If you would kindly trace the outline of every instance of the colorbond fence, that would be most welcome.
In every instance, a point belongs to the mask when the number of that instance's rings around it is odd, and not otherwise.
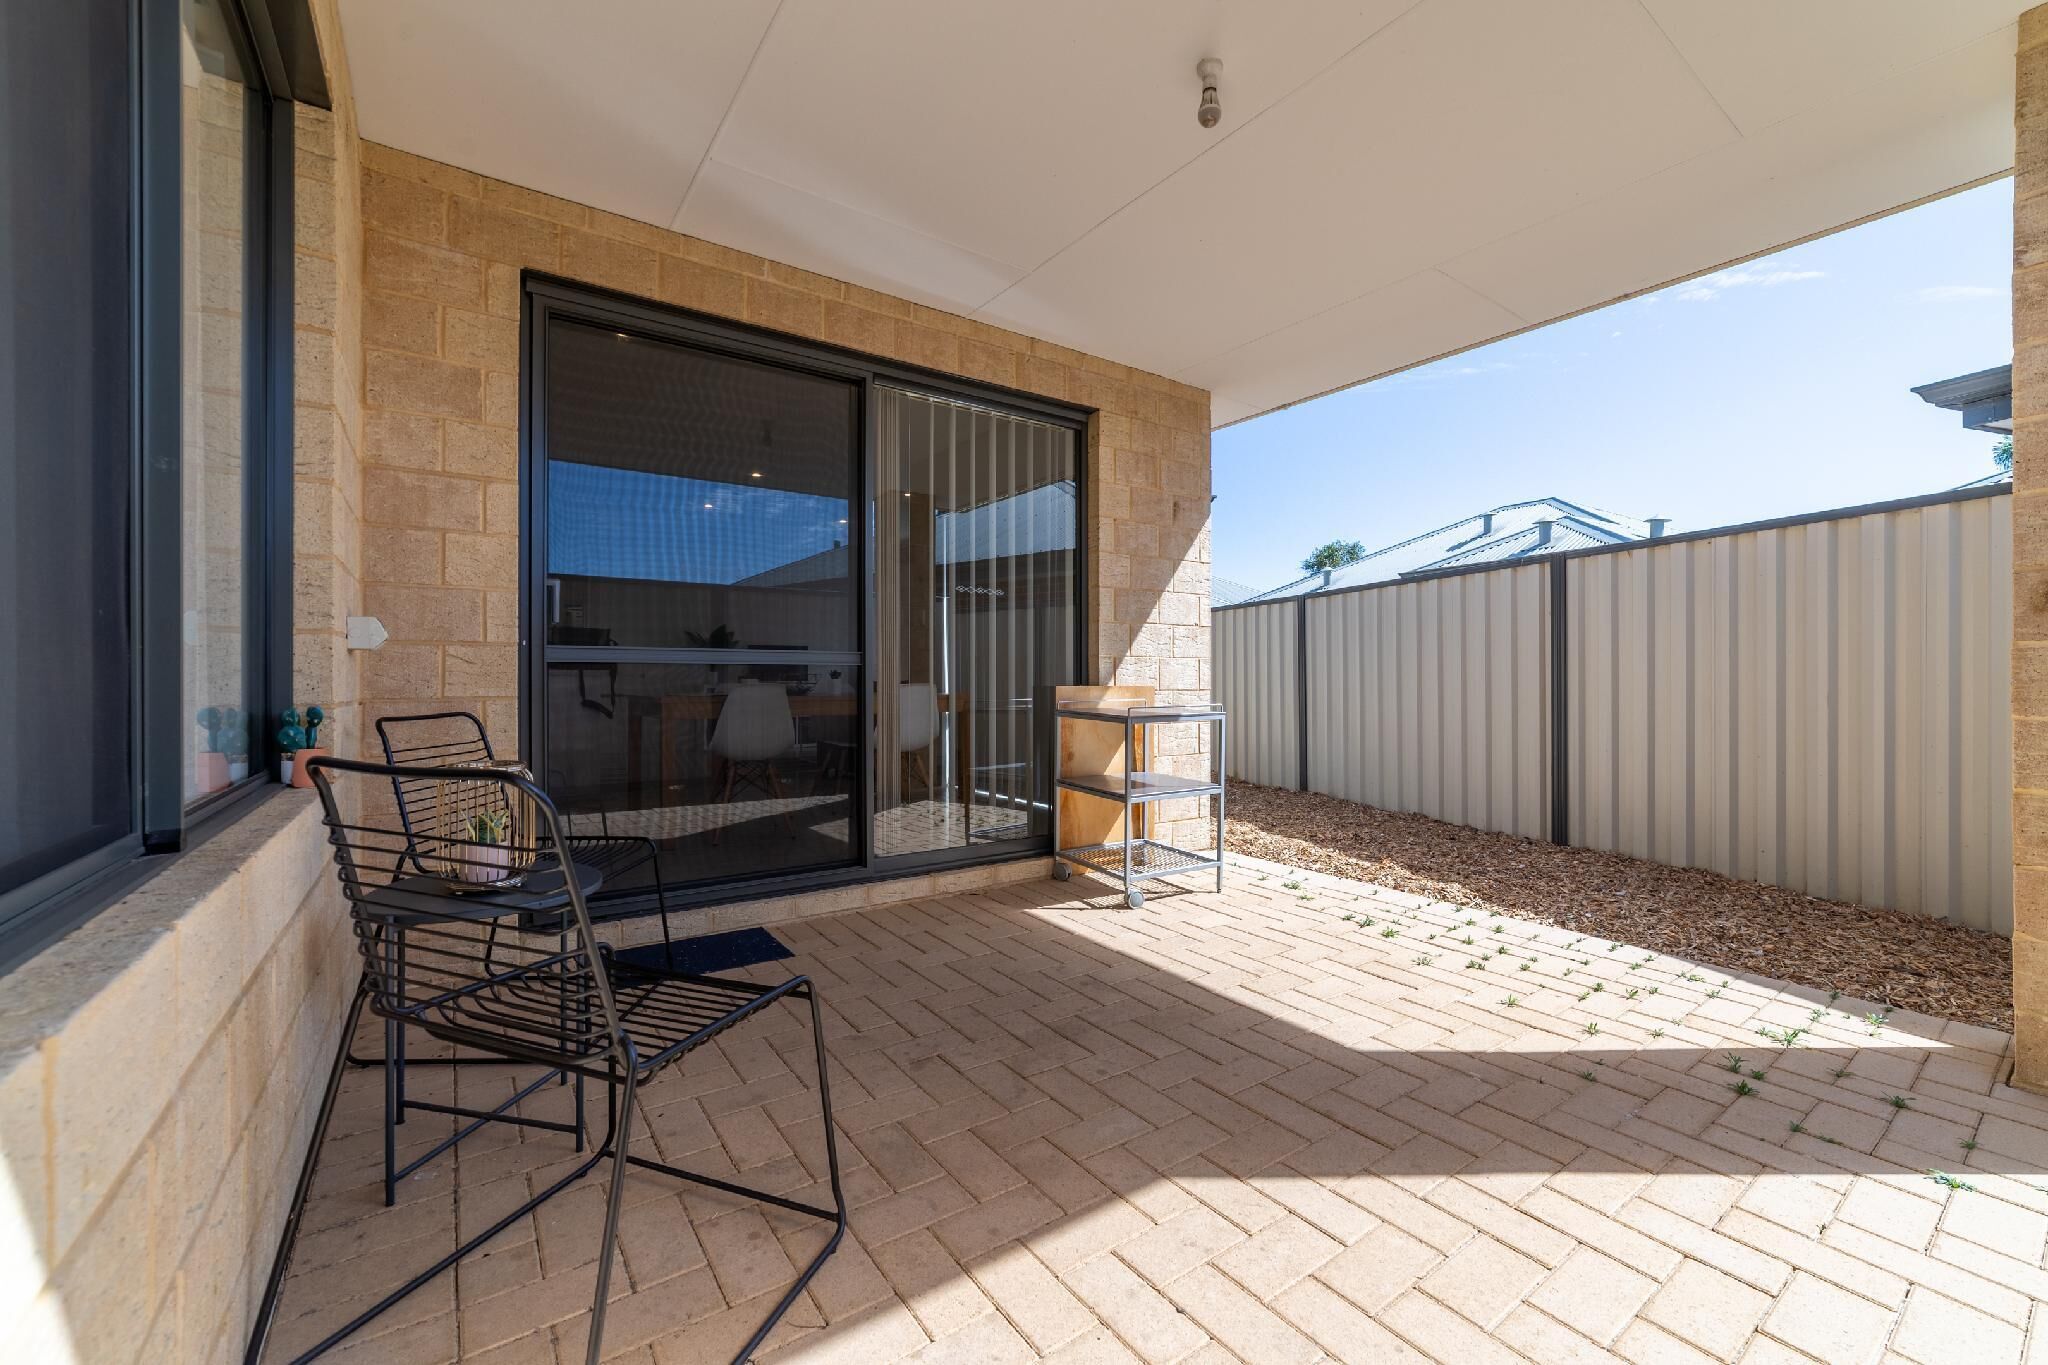
[[[1888,906],[2011,933],[2011,499],[1999,488],[1680,537],[1520,564],[1215,611],[1215,692],[1232,715],[1231,775],[1471,825],[1717,871],[1831,898]]]

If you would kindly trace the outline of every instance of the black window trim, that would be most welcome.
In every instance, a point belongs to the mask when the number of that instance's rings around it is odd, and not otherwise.
[[[129,0],[129,230],[131,375],[129,600],[132,821],[129,833],[0,895],[0,975],[10,970],[159,873],[179,851],[196,847],[277,787],[273,718],[292,702],[292,573],[295,109],[286,70],[302,60],[308,19],[281,48],[278,26],[304,10],[305,0],[218,0],[231,23],[238,20],[255,60],[249,73],[264,126],[250,130],[251,225],[246,279],[263,287],[259,325],[245,325],[245,355],[250,362],[244,438],[261,440],[244,505],[251,511],[247,587],[256,594],[262,641],[250,651],[261,678],[249,692],[262,706],[251,718],[251,776],[190,806],[183,795],[183,746],[188,730],[183,686],[182,517],[182,16],[180,0]]]

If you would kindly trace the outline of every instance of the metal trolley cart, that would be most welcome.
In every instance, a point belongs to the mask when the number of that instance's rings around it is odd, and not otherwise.
[[[1058,799],[1053,802],[1054,878],[1065,882],[1077,866],[1112,878],[1121,877],[1126,904],[1136,909],[1145,901],[1139,882],[1214,868],[1218,892],[1222,890],[1225,799],[1225,712],[1214,706],[1104,703],[1061,705],[1057,718],[1123,727],[1122,773],[1070,773],[1063,771],[1065,743],[1055,744],[1055,787],[1123,805],[1122,840],[1063,848]],[[1212,726],[1211,776],[1205,780],[1136,768],[1149,748],[1145,733],[1150,726],[1206,723]],[[1214,856],[1182,849],[1150,837],[1152,828],[1151,804],[1162,800],[1214,797]]]

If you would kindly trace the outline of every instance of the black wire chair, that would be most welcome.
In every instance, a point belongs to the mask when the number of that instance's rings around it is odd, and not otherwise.
[[[343,1032],[351,1035],[364,1009],[458,1047],[602,1082],[607,1093],[605,1138],[575,1169],[429,1267],[297,1358],[305,1362],[325,1352],[609,1158],[613,1161],[586,1354],[589,1365],[599,1359],[626,1169],[633,1165],[828,1221],[832,1235],[733,1359],[743,1361],[757,1348],[840,1243],[848,1223],[834,1128],[818,992],[806,976],[771,985],[619,962],[595,936],[587,901],[601,874],[577,862],[555,806],[528,778],[502,770],[377,764],[323,757],[309,761],[365,971]],[[785,998],[809,1004],[832,1209],[634,1156],[628,1148],[639,1086],[691,1051]],[[434,826],[343,816],[332,782],[339,772],[432,789],[444,817]],[[289,1263],[289,1240],[274,1269],[249,1358],[257,1358]],[[317,1153],[330,1120],[343,1069],[334,1068],[311,1141]],[[288,1222],[288,1240],[297,1226],[313,1172],[309,1159]],[[452,827],[445,817],[452,803],[462,814]]]

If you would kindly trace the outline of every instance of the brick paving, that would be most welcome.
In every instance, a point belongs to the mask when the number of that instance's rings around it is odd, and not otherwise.
[[[2011,1040],[1992,1030],[1902,1013],[1354,882],[1244,861],[1220,894],[1159,892],[1138,912],[1084,884],[1031,883],[778,927],[798,957],[757,973],[809,972],[824,990],[852,1233],[758,1358],[777,1361],[1361,1361],[2009,1362],[2048,1359],[2048,1102],[2003,1085]],[[564,1135],[487,1129],[406,1182],[395,1209],[380,1204],[379,1077],[355,1074],[329,1137],[269,1358],[283,1361],[563,1171],[574,1158]],[[633,1365],[725,1360],[823,1238],[816,1223],[639,1172],[629,1182],[606,1352]],[[327,1358],[384,1365],[546,1365],[581,1360],[602,1207],[599,1170]],[[648,1085],[635,1145],[673,1163],[823,1200],[805,1024],[793,1013],[730,1034]],[[416,1094],[496,1103],[515,1082],[509,1072],[412,1072]],[[447,1122],[416,1114],[401,1131],[413,1152],[448,1132]],[[567,1092],[551,1088],[531,1110],[565,1114]]]

